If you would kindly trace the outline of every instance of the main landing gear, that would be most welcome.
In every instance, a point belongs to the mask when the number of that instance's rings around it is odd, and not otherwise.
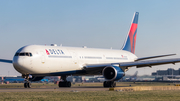
[[[58,85],[60,87],[71,87],[71,82],[66,80],[66,77],[68,76],[61,76],[61,79],[64,81],[60,81]]]
[[[103,86],[106,87],[116,87],[116,82],[112,81],[104,81]]]
[[[31,82],[29,80],[29,75],[22,75],[23,78],[25,78],[24,88],[31,88]]]

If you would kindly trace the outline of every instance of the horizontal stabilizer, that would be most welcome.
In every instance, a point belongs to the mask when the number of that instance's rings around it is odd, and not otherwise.
[[[0,59],[0,62],[11,63],[12,63],[12,60]]]
[[[175,55],[177,54],[166,54],[168,55],[163,55],[153,56],[147,57],[139,58],[135,61],[137,61],[149,59],[156,58],[169,56]]]

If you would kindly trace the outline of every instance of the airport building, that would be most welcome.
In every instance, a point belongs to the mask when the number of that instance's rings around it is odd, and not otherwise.
[[[160,76],[167,75],[180,75],[180,69],[176,70],[172,69],[174,68],[170,68],[166,70],[158,70],[157,72],[153,72],[152,75],[153,76],[162,75]]]

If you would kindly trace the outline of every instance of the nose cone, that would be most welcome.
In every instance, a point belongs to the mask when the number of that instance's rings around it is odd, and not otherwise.
[[[28,46],[23,46],[25,47],[22,47],[18,50],[14,56],[13,61],[13,65],[15,69],[19,72],[23,74],[26,74],[27,73],[25,67],[25,62],[24,64],[25,59],[24,61],[24,56],[19,56],[19,53],[24,52],[26,51],[26,47]]]
[[[24,62],[22,57],[16,56],[14,56],[13,61],[13,65],[16,70],[21,73],[22,73],[26,72],[23,70],[24,66]]]

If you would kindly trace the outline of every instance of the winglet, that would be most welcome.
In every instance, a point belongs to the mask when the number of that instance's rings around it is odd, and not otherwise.
[[[128,35],[124,43],[122,50],[130,51],[130,52],[134,54],[135,52],[135,46],[137,33],[138,21],[139,12],[135,12],[134,15],[133,19],[132,20],[131,27],[130,27]]]

